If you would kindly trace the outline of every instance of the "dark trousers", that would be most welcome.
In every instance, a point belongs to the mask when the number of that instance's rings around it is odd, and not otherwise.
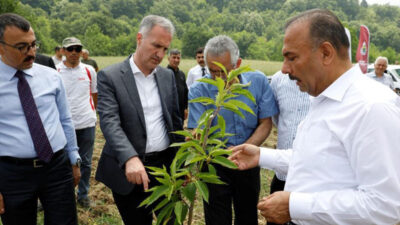
[[[286,181],[279,180],[276,176],[275,174],[271,182],[270,189],[270,194],[271,194],[278,191],[282,191],[284,190],[285,182]],[[267,222],[267,225],[278,225],[280,224],[276,224],[271,222]]]
[[[209,191],[209,203],[204,202],[205,221],[207,225],[232,225],[232,202],[235,215],[234,225],[258,225],[257,208],[257,204],[259,199],[260,185],[260,168],[258,167],[249,170],[241,171],[229,169],[218,165],[214,165],[221,180],[225,182],[227,185],[207,184]]]
[[[5,212],[1,217],[3,225],[36,225],[37,215],[37,202],[39,198],[43,206],[44,212],[44,225],[77,225],[77,216],[71,164],[66,153],[62,149],[61,152],[57,152],[49,163],[35,169],[33,162],[29,164],[26,160],[22,161],[7,157],[0,157],[0,191],[3,195],[5,207]]]
[[[95,136],[95,126],[87,128],[76,130],[77,141],[79,149],[79,154],[82,160],[81,169],[80,167],[81,173],[81,178],[78,187],[78,200],[81,199],[87,198],[90,184],[90,180],[92,160],[93,151]]]
[[[144,192],[143,185],[136,185],[132,191],[127,195],[121,195],[113,191],[113,197],[125,225],[151,225],[153,217],[152,216],[152,211],[159,202],[153,203],[151,206],[147,207],[144,206],[139,208],[138,207],[142,201],[149,196],[150,196],[151,192]],[[168,169],[172,161],[175,156],[176,150],[171,148],[169,148],[159,153],[150,154],[140,157],[144,166],[150,166],[161,167],[161,169],[164,164]],[[150,181],[149,185],[149,189],[154,186],[158,185],[159,183],[155,178],[155,177],[148,173]],[[167,224],[173,224],[173,220],[172,223]]]

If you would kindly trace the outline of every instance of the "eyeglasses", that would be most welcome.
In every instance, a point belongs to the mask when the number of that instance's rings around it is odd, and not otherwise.
[[[35,50],[39,48],[39,43],[37,42],[33,42],[30,44],[26,43],[22,43],[14,45],[9,44],[1,40],[0,39],[0,43],[1,43],[7,46],[14,48],[18,50],[23,54],[25,55],[26,54],[30,51],[31,47],[34,51]]]
[[[82,50],[82,46],[70,46],[66,48],[65,49],[69,52],[71,52],[75,50],[75,52],[80,53]]]

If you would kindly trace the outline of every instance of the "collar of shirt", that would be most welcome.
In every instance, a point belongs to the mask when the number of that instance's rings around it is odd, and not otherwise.
[[[343,74],[338,78],[330,85],[318,96],[314,98],[314,101],[322,100],[323,98],[327,98],[340,102],[342,101],[345,94],[347,90],[352,84],[353,82],[357,77],[359,73],[357,72],[361,71],[360,67],[358,65],[354,66]]]
[[[0,76],[3,76],[6,80],[10,81],[14,76],[17,71],[18,70],[6,64],[1,60],[0,61],[0,72],[1,70]],[[33,65],[32,66],[32,67],[28,69],[23,70],[24,73],[30,76],[34,76]]]
[[[168,68],[174,71],[175,73],[179,71],[179,67],[176,68],[176,69],[171,66],[168,64],[167,68]]]
[[[143,72],[138,68],[134,61],[134,56],[135,52],[130,58],[129,61],[132,71],[132,72],[134,75],[141,74],[143,76],[145,76]],[[156,72],[157,68],[156,68],[147,76],[153,76]]]
[[[65,65],[65,61],[64,61],[56,66],[58,67],[56,68],[61,69],[67,69],[74,70],[81,69],[81,68],[85,66],[81,63],[80,63],[75,67],[67,67],[69,66]]]

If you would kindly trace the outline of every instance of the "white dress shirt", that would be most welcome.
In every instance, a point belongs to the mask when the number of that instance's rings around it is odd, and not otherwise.
[[[293,146],[293,150],[279,151],[262,149],[259,162],[261,166],[284,173],[288,172],[285,190],[291,192],[289,206],[291,219],[298,224],[341,224],[345,225],[364,224],[394,224],[400,220],[400,98],[391,90],[362,75],[360,68],[355,66],[340,77],[318,96],[312,99],[310,110],[305,119],[300,123]]]
[[[188,89],[190,89],[190,86],[194,84],[198,79],[202,78],[202,68],[206,69],[205,70],[205,74],[209,74],[208,68],[206,67],[201,67],[200,65],[196,65],[196,66],[192,68],[189,70],[186,82]]]
[[[152,73],[146,76],[144,75],[136,65],[133,60],[133,54],[130,60],[129,60],[132,70],[136,84],[144,114],[147,137],[146,144],[146,153],[162,151],[168,148],[170,142],[165,125],[159,92],[154,73],[156,72],[156,69],[152,71]]]

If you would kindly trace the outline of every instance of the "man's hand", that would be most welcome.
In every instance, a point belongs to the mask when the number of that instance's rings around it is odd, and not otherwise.
[[[279,191],[272,194],[262,199],[257,206],[260,211],[261,215],[265,217],[268,222],[271,222],[279,224],[283,224],[290,221],[289,202],[290,192],[283,191]]]
[[[73,165],[72,168],[74,182],[74,186],[75,188],[78,184],[80,180],[81,176],[80,168],[77,166]]]
[[[238,166],[239,170],[245,170],[253,168],[257,166],[258,166],[260,155],[260,148],[254,145],[246,144],[241,144],[243,145],[235,146],[232,150],[232,155],[228,158],[232,161]]]
[[[149,179],[146,171],[143,164],[140,159],[136,156],[131,158],[126,162],[125,167],[125,174],[127,178],[128,181],[134,184],[143,184],[143,187],[146,192],[148,189],[148,184],[150,181]]]
[[[4,200],[2,195],[0,192],[0,215],[4,214],[5,210]]]

